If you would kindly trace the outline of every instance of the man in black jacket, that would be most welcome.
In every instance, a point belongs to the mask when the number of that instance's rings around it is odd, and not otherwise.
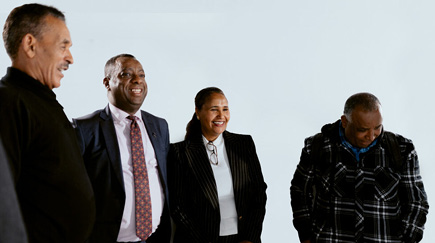
[[[29,242],[66,242],[77,243],[86,241],[92,229],[95,218],[95,207],[93,191],[84,166],[74,131],[52,89],[60,86],[60,81],[63,77],[63,72],[74,62],[69,49],[72,43],[68,29],[65,24],[65,16],[55,8],[37,4],[27,4],[16,8],[9,14],[4,27],[3,36],[6,50],[12,61],[12,65],[0,82],[0,136],[3,140],[5,153],[9,162],[11,171],[28,236]]]

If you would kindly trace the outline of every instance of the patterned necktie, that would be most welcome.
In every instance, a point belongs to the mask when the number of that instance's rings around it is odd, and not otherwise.
[[[132,120],[130,129],[131,141],[131,152],[133,168],[134,179],[135,193],[135,205],[136,227],[136,232],[137,236],[145,241],[152,232],[152,213],[150,193],[148,177],[144,154],[141,131],[136,121],[134,116],[129,116],[128,119]]]

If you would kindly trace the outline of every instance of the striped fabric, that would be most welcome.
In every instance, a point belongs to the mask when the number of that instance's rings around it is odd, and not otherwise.
[[[185,141],[171,145],[168,161],[168,177],[171,213],[176,225],[176,230],[173,243],[186,242],[198,243],[211,242],[218,242],[220,218],[219,205],[216,184],[207,153],[201,137],[192,141]],[[238,225],[238,241],[247,240],[255,243],[260,241],[263,220],[265,214],[266,194],[266,185],[263,178],[260,165],[252,138],[248,135],[241,135],[225,132],[223,136],[230,166],[233,181],[235,201],[239,220]]]
[[[294,225],[298,231],[300,240],[312,239],[312,242],[361,242],[368,243],[372,242],[385,243],[420,242],[428,210],[427,198],[419,171],[418,157],[411,141],[399,135],[396,135],[402,154],[406,158],[400,171],[393,170],[389,165],[393,163],[391,156],[384,146],[381,134],[379,143],[366,153],[362,154],[359,164],[352,152],[340,142],[338,135],[338,122],[324,127],[323,132],[324,144],[320,161],[316,162],[316,167],[311,161],[311,152],[313,137],[306,139],[302,154],[291,184],[291,204],[293,209]],[[316,197],[313,207],[313,197],[315,193]]]

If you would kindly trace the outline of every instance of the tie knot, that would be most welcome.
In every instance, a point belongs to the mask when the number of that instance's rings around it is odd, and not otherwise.
[[[126,118],[132,121],[130,125],[131,125],[132,129],[133,127],[137,127],[136,117],[132,115],[131,115]]]

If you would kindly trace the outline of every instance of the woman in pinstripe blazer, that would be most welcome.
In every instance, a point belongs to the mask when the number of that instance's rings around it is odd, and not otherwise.
[[[266,195],[266,185],[263,178],[260,165],[252,138],[248,135],[241,135],[228,132],[226,128],[230,115],[227,99],[220,89],[212,87],[201,90],[195,98],[195,112],[187,127],[187,132],[184,141],[171,145],[168,161],[168,181],[169,185],[171,214],[176,225],[174,243],[195,242],[202,243],[209,242],[218,243],[261,242],[262,225],[265,213]]]

